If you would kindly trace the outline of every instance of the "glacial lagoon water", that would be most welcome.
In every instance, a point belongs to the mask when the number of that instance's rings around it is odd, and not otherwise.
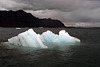
[[[21,67],[19,66],[28,67],[99,67],[100,65],[100,29],[98,28],[33,28],[36,33],[42,34],[44,32],[48,30],[52,31],[53,33],[58,34],[60,30],[66,30],[70,35],[75,37],[81,40],[81,43],[78,45],[69,45],[61,47],[58,46],[53,48],[45,49],[34,49],[25,47],[5,46],[1,43],[0,46],[0,66],[3,67]],[[16,36],[20,33],[25,31],[29,29],[30,28],[23,28],[19,29],[13,28],[0,28],[0,42],[8,42],[7,41],[8,39],[14,36]]]

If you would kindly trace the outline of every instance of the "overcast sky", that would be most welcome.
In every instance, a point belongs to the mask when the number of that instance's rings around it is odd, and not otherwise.
[[[100,22],[100,0],[0,0],[0,10],[24,10],[28,12],[30,12],[35,16],[42,18],[52,18],[61,20],[63,22]]]

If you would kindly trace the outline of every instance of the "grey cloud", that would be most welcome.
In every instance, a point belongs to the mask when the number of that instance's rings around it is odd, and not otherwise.
[[[78,3],[82,2],[79,0],[73,1],[75,0],[13,0],[17,3],[20,4],[24,4],[29,5],[28,7],[29,8],[31,8],[29,6],[32,6],[31,9],[34,10],[43,10],[48,9],[52,10],[55,9],[65,11],[71,11],[75,10],[79,7]],[[20,6],[21,8],[21,5]],[[25,7],[24,6],[24,8],[25,8]],[[27,9],[26,8],[26,10],[27,10]]]
[[[1,11],[3,9],[13,10],[17,10],[21,9],[26,11],[29,12],[30,12],[34,15],[41,18],[50,18],[48,17],[58,19],[64,22],[100,22],[100,0],[2,0],[2,1],[0,0],[0,7]]]

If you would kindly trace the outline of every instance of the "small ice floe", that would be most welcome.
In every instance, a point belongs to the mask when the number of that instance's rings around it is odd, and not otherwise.
[[[42,28],[44,27],[40,27],[38,28]]]
[[[18,29],[22,29],[20,28],[15,28]]]
[[[8,42],[15,45],[28,47],[41,48],[48,48],[49,46],[58,45],[63,45],[61,46],[65,45],[69,45],[78,44],[80,43],[80,40],[77,38],[73,37],[68,34],[69,33],[64,30],[59,31],[59,34],[55,34],[51,31],[47,30],[49,31],[43,32],[42,34],[38,34],[32,29],[30,29],[26,31],[19,34],[18,35],[18,36],[13,37],[9,39],[8,38]]]

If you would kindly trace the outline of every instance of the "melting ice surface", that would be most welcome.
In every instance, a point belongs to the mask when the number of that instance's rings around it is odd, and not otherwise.
[[[41,35],[36,33],[33,29],[29,29],[29,30],[22,33],[18,34],[18,36],[13,37],[9,39],[8,38],[8,42],[10,42],[10,43],[15,45],[28,47],[41,48],[48,48],[49,44],[50,46],[57,45],[68,45],[79,44],[80,42],[81,41],[77,38],[73,37],[68,34],[69,33],[64,30],[62,30],[59,32],[59,36],[58,34],[54,34],[54,33],[48,30],[48,31],[42,33]]]

